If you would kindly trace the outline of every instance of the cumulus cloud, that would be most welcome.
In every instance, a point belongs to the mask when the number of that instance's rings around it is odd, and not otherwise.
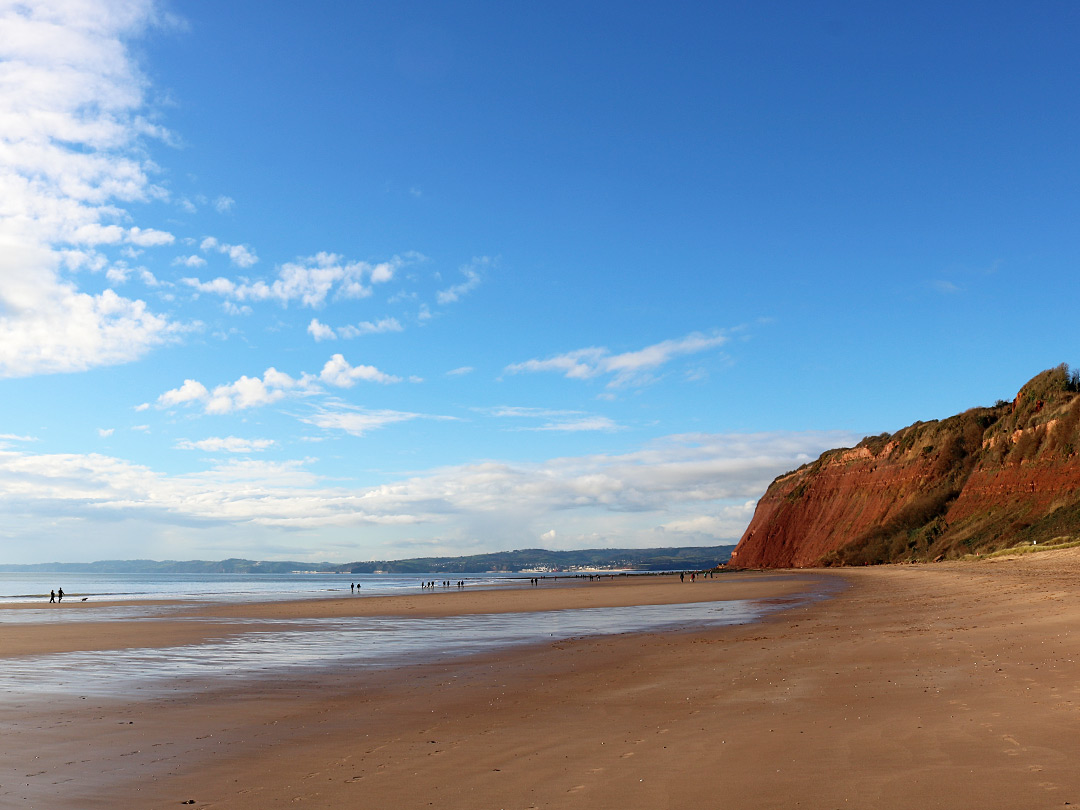
[[[244,376],[231,383],[219,385],[211,390],[196,380],[188,379],[178,388],[167,391],[158,397],[157,404],[160,409],[186,405],[200,404],[206,414],[225,414],[275,403],[292,393],[310,392],[316,389],[314,377],[305,373],[297,379],[270,366],[261,378]]]
[[[104,438],[110,437],[114,432],[115,429],[111,428],[107,429],[103,429],[99,428],[97,431],[99,437]]]
[[[170,233],[150,228],[146,229],[142,229],[138,227],[133,227],[128,230],[127,239],[130,243],[142,247],[147,247],[167,245],[171,244],[175,241],[175,237]]]
[[[604,347],[589,347],[542,359],[534,359],[509,365],[503,370],[510,374],[533,372],[557,372],[570,379],[588,379],[606,375],[610,375],[609,388],[644,384],[652,380],[651,373],[678,357],[718,348],[730,340],[726,335],[716,332],[709,334],[695,332],[679,339],[663,341],[636,351],[614,354]]]
[[[260,452],[274,446],[276,442],[271,439],[246,439],[233,436],[226,437],[211,437],[193,442],[185,439],[177,441],[175,445],[176,449],[198,450],[209,452],[247,453]]]
[[[157,398],[156,404],[159,410],[185,406],[198,406],[207,414],[226,414],[276,403],[292,395],[309,395],[323,392],[320,383],[340,388],[351,388],[361,381],[388,384],[401,382],[402,378],[382,372],[374,366],[364,365],[353,366],[340,354],[334,354],[324,365],[318,376],[304,372],[294,377],[273,367],[268,368],[261,377],[242,376],[233,382],[219,385],[211,389],[199,381],[188,378],[177,388],[166,391]]]
[[[389,282],[398,270],[411,261],[422,259],[419,254],[408,254],[375,264],[361,261],[347,262],[338,254],[320,252],[314,256],[281,265],[273,281],[243,279],[238,282],[222,277],[209,281],[189,277],[181,281],[201,292],[213,293],[239,301],[260,301],[273,300],[283,305],[298,301],[303,306],[314,308],[324,305],[329,296],[338,299],[366,298],[372,294],[372,285]],[[203,250],[207,246],[220,248],[211,236],[203,241]]]
[[[232,198],[224,195],[218,197],[214,202],[214,208],[219,213],[225,213],[231,211],[235,204],[235,200]]]
[[[362,365],[358,366],[351,366],[341,354],[334,354],[324,366],[319,376],[324,383],[338,387],[349,388],[359,381],[375,382],[385,384],[401,382],[401,378],[382,372],[373,366]]]
[[[215,251],[227,256],[232,264],[241,268],[249,268],[258,262],[258,258],[253,249],[246,245],[236,245],[219,242],[215,237],[207,236],[200,244],[200,249],[205,252]]]
[[[336,339],[336,334],[332,328],[327,325],[320,322],[317,318],[313,318],[309,324],[307,330],[317,342]]]
[[[0,377],[74,371],[131,361],[178,335],[179,327],[138,300],[125,299],[109,289],[97,294],[81,292],[74,279],[64,275],[71,262],[99,262],[94,246],[127,243],[142,246],[168,245],[174,237],[162,231],[123,226],[127,213],[120,205],[166,196],[150,179],[154,167],[145,154],[144,139],[168,136],[146,118],[145,83],[125,45],[154,23],[156,12],[151,0],[133,0],[105,7],[92,2],[52,4],[5,3],[0,10],[0,128]]]
[[[163,407],[171,407],[199,401],[206,401],[209,397],[209,392],[203,384],[193,379],[186,379],[180,387],[166,392],[159,396],[158,404]],[[138,406],[135,410],[142,410],[143,406]]]

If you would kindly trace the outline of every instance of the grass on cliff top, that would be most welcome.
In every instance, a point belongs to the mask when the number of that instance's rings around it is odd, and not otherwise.
[[[987,559],[1005,556],[1035,553],[1076,547],[1080,546],[1080,539],[1075,539],[1068,537],[1059,537],[1047,543],[1037,544],[1025,544],[999,550],[978,556],[974,555],[965,555],[970,559]]]

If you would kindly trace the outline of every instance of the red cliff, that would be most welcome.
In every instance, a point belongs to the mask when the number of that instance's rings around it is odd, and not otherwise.
[[[759,502],[755,514],[732,558],[732,566],[762,568],[855,564],[935,559],[998,549],[1022,542],[1043,542],[1080,533],[1080,375],[1063,365],[1040,374],[1022,388],[1014,402],[972,410],[942,421],[916,423],[893,434],[867,438],[854,448],[828,451],[814,462],[776,479]]]

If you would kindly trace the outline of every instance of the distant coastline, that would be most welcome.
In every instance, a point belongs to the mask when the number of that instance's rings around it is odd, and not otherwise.
[[[40,572],[134,574],[164,573],[177,574],[277,574],[300,573],[356,574],[367,573],[462,573],[484,571],[500,572],[569,573],[612,570],[640,570],[644,571],[709,569],[728,561],[735,544],[714,546],[635,549],[592,549],[565,551],[525,549],[455,557],[430,557],[388,561],[381,560],[343,563],[290,561],[258,561],[234,558],[217,561],[191,560],[109,560],[81,563],[0,564],[0,573],[36,573]]]

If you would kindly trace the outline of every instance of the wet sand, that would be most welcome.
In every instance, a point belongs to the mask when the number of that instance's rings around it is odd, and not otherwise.
[[[307,676],[229,685],[205,693],[168,698],[91,700],[52,706],[3,706],[0,805],[28,807],[166,807],[265,808],[301,807],[488,808],[662,808],[682,805],[727,808],[1048,808],[1080,803],[1080,776],[1073,762],[1080,738],[1080,550],[1069,550],[991,562],[894,567],[815,573],[850,585],[828,600],[778,613],[758,624],[682,632],[584,638],[375,672],[330,671]],[[805,586],[806,580],[750,575],[694,583],[590,583],[577,588],[517,591],[523,599],[615,599],[627,604],[659,596],[658,586],[699,599],[739,586],[762,594]],[[469,597],[508,601],[487,608],[512,609],[514,590]],[[289,610],[346,610],[321,601]]]

